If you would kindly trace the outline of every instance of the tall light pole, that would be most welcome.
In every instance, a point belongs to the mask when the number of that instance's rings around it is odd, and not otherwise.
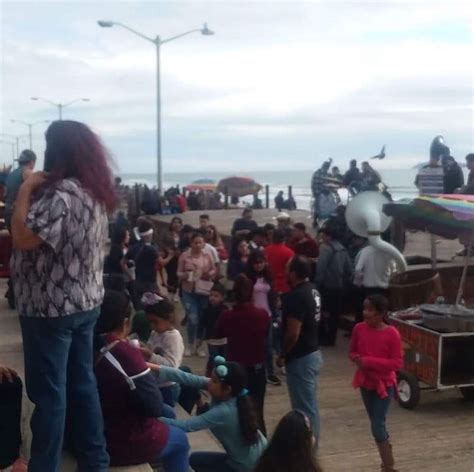
[[[140,37],[154,44],[156,48],[156,95],[157,121],[156,125],[157,131],[156,141],[157,159],[157,182],[160,193],[163,193],[162,163],[161,144],[161,97],[160,74],[160,50],[162,45],[171,41],[175,40],[192,33],[199,32],[203,35],[209,36],[215,33],[208,28],[206,22],[201,29],[194,29],[166,39],[161,39],[159,35],[154,38],[149,37],[119,22],[99,20],[98,25],[102,27],[108,27],[119,26]]]
[[[31,100],[36,101],[43,101],[57,107],[58,110],[59,120],[63,120],[63,109],[73,104],[81,101],[84,102],[88,102],[91,100],[88,98],[82,98],[76,99],[66,103],[57,103],[41,97],[31,97]]]
[[[28,132],[29,138],[29,147],[31,151],[32,149],[32,127],[38,124],[43,123],[49,123],[49,120],[42,120],[35,122],[27,122],[20,120],[11,119],[12,124],[13,123],[17,123],[22,124],[28,127],[29,133]]]
[[[19,152],[20,146],[19,144],[20,140],[26,137],[28,137],[28,135],[15,135],[4,133],[0,133],[0,136],[4,136],[6,137],[15,139],[16,145],[16,155],[19,156]]]

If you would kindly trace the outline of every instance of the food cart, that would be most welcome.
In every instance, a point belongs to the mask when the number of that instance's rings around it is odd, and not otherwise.
[[[397,328],[401,336],[404,353],[404,369],[398,373],[398,401],[401,406],[408,409],[414,409],[420,400],[421,384],[431,389],[442,390],[458,387],[463,397],[474,402],[474,316],[472,322],[472,331],[450,332],[443,332],[430,328],[423,324],[422,307],[415,310],[402,311],[393,313],[390,318],[391,324]]]
[[[422,388],[441,390],[458,388],[465,399],[474,401],[474,310],[465,307],[463,301],[463,291],[467,276],[474,236],[474,197],[470,196],[451,195],[440,197],[420,197],[409,203],[392,203],[384,206],[384,213],[401,219],[407,227],[424,230],[434,234],[454,239],[459,238],[468,248],[461,277],[458,281],[458,293],[443,293],[446,299],[439,303],[401,307],[390,315],[390,321],[400,332],[404,353],[404,369],[398,373],[399,404],[404,408],[413,409],[418,405]]]

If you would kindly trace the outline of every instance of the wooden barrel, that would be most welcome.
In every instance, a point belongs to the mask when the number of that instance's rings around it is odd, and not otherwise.
[[[442,295],[442,289],[440,277],[437,271],[430,269],[421,269],[401,273],[395,275],[391,278],[389,287],[390,299],[390,304],[391,310],[399,310],[404,309],[425,303],[433,303],[438,296]]]

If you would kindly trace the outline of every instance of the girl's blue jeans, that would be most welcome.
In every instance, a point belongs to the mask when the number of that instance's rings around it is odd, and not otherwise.
[[[388,439],[389,435],[386,429],[386,417],[391,400],[395,395],[394,387],[387,388],[388,396],[382,400],[375,390],[370,390],[363,388],[360,389],[362,398],[370,420],[372,435],[377,443],[382,443]]]
[[[192,345],[195,341],[197,337],[199,324],[202,314],[208,303],[208,296],[187,292],[183,290],[182,295],[182,300],[187,318],[187,325],[188,343]]]
[[[161,452],[158,458],[157,462],[161,461],[165,472],[189,472],[189,452],[190,448],[187,436],[185,432],[178,428],[170,425],[169,428],[169,434],[168,441],[165,447]]]

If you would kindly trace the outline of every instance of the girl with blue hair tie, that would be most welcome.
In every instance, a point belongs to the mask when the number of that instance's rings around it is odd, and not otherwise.
[[[191,468],[196,472],[249,472],[253,470],[259,458],[266,447],[267,441],[258,427],[258,419],[251,399],[246,388],[246,377],[244,369],[238,363],[225,361],[224,357],[218,356],[215,359],[215,367],[210,378],[186,373],[180,370],[169,367],[149,364],[150,368],[158,372],[161,379],[200,389],[207,389],[212,399],[212,404],[208,411],[198,416],[194,416],[184,420],[161,418],[163,422],[177,427],[186,432],[192,432],[209,429],[223,446],[225,452],[196,452],[191,454],[190,459]]]

